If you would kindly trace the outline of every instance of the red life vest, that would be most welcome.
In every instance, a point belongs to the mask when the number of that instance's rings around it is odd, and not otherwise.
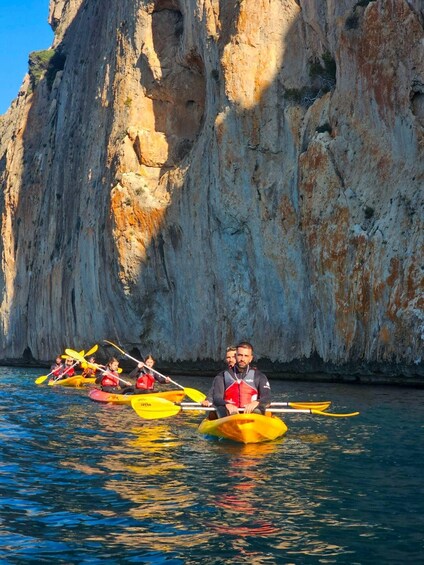
[[[75,372],[75,371],[74,367],[72,367],[66,368],[65,366],[65,368],[61,374],[61,377],[66,378],[68,378],[74,376]]]
[[[52,373],[55,377],[59,377],[63,371],[63,367],[62,365],[58,365],[56,369],[52,371]]]
[[[118,373],[109,369],[106,373],[104,373],[102,378],[101,381],[101,386],[114,387],[119,387],[120,381],[119,376],[118,378]]]
[[[135,386],[136,389],[149,390],[153,390],[154,388],[155,378],[150,374],[142,373],[137,379]]]
[[[232,404],[240,408],[244,408],[248,403],[258,400],[258,389],[255,380],[255,370],[249,369],[243,379],[238,379],[227,371],[225,371],[224,376],[225,391],[224,398],[225,403]]]

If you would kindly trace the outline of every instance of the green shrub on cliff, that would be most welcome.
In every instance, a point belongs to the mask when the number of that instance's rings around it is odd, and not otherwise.
[[[63,70],[65,64],[66,56],[62,53],[53,49],[47,49],[49,50],[35,51],[30,53],[29,58],[29,73],[32,89],[35,89],[40,81],[45,77],[49,90],[51,90],[57,71]]]

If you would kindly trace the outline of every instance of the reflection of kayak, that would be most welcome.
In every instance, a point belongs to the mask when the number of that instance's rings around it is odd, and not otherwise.
[[[86,384],[94,384],[96,378],[90,377],[85,378],[80,375],[75,375],[65,379],[55,380],[51,379],[48,383],[49,386],[55,386],[76,387],[80,387]]]
[[[131,405],[131,400],[135,398],[149,397],[157,397],[165,399],[169,401],[178,403],[182,401],[185,396],[184,390],[176,390],[153,393],[147,393],[142,395],[126,394],[119,394],[106,392],[99,389],[93,389],[88,393],[91,400],[104,403],[123,404]]]
[[[206,419],[202,421],[199,427],[199,432],[203,434],[232,440],[241,443],[257,443],[265,441],[273,440],[285,434],[287,430],[286,424],[279,418],[269,413],[265,416],[260,414],[247,414],[241,413],[217,419]]]

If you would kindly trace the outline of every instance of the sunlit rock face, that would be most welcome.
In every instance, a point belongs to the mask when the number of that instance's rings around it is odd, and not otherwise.
[[[421,2],[401,0],[370,1],[218,0],[50,0],[50,21],[55,32],[55,56],[45,76],[34,86],[27,76],[16,101],[0,122],[1,252],[0,357],[48,360],[64,347],[82,348],[107,337],[144,352],[154,351],[161,360],[222,359],[226,345],[245,338],[254,343],[257,354],[284,366],[333,366],[397,368],[409,374],[422,374],[423,333],[424,13]]]

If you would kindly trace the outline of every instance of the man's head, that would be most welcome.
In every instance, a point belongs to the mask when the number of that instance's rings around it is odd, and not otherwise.
[[[248,342],[242,342],[237,345],[236,352],[236,362],[239,369],[243,370],[250,364],[253,359],[253,346]]]
[[[69,367],[73,365],[74,364],[74,360],[71,358],[66,358],[65,363],[66,366]]]
[[[233,368],[236,363],[236,347],[232,346],[228,347],[227,346],[225,360],[229,368]]]

